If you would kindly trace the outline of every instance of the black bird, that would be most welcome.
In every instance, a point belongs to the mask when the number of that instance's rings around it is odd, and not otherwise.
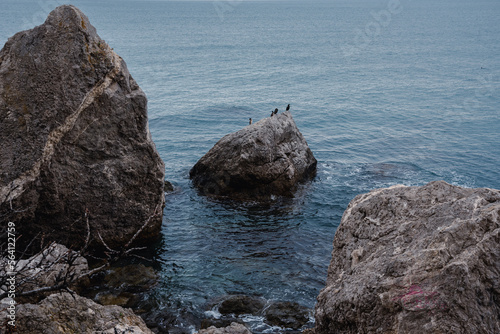
[[[270,117],[272,117],[274,115],[274,111],[271,111],[271,113]]]
[[[286,111],[289,111],[290,109],[290,104],[288,104],[287,108],[286,106]]]
[[[252,118],[249,118],[249,125],[253,124],[252,123]]]
[[[278,112],[278,108],[276,108],[274,112],[274,114],[277,114]]]

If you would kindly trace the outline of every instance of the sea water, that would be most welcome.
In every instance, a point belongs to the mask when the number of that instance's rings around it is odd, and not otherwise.
[[[210,309],[210,301],[228,294],[259,295],[269,300],[294,301],[312,309],[320,289],[324,286],[335,230],[348,203],[356,195],[377,188],[400,184],[414,186],[441,179],[458,186],[500,188],[500,1],[436,0],[248,1],[81,1],[72,1],[86,14],[101,36],[127,63],[130,71],[149,98],[149,125],[154,141],[166,165],[166,178],[175,185],[176,191],[166,197],[162,243],[156,247],[156,265],[162,278],[148,297],[155,300],[159,312],[173,312],[186,319],[207,317],[217,311]],[[290,103],[292,115],[318,161],[318,175],[314,181],[304,186],[293,200],[280,200],[269,206],[216,202],[198,195],[188,179],[189,169],[222,137],[247,125],[250,117],[255,121],[267,117],[276,107],[281,111]],[[16,32],[42,23],[50,10],[62,2],[58,0],[3,0],[0,12],[0,45]],[[256,332],[282,331],[264,325],[259,317],[250,322]],[[187,320],[178,322],[178,327],[194,326]]]

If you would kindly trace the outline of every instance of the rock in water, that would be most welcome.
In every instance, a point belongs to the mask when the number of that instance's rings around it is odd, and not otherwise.
[[[274,195],[279,196],[293,197],[293,193],[299,182],[309,180],[315,176],[317,162],[289,112],[285,112],[274,117],[270,117],[248,126],[241,130],[223,137],[206,155],[202,157],[190,171],[190,177],[195,185],[202,193],[207,195],[228,197],[245,200],[265,200]]]
[[[321,291],[316,308],[316,334],[383,333],[500,333],[500,191],[489,189],[465,189],[439,181],[420,187],[395,186],[387,189],[379,189],[356,197],[349,205],[334,238],[332,258],[328,273],[326,288]]]
[[[131,76],[124,61],[100,38],[86,16],[77,7],[65,5],[54,9],[43,24],[31,30],[18,33],[9,39],[0,53],[0,196],[0,217],[14,221],[22,241],[27,242],[37,234],[42,235],[45,241],[56,240],[68,246],[80,245],[86,236],[86,213],[95,240],[98,231],[109,247],[120,247],[133,236],[150,216],[157,213],[136,240],[143,243],[158,236],[162,222],[161,209],[164,204],[164,165],[151,138],[148,125],[146,96]]]

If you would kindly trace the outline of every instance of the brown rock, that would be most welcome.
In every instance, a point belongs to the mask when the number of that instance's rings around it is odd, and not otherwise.
[[[0,158],[0,217],[16,222],[20,243],[27,243],[37,235],[46,241],[55,240],[68,246],[80,246],[86,237],[85,215],[88,214],[93,238],[98,241],[97,231],[110,247],[121,248],[151,215],[157,213],[137,239],[138,243],[144,243],[159,236],[162,218],[161,211],[164,204],[164,165],[152,141],[148,126],[146,96],[131,76],[124,61],[100,38],[86,16],[77,7],[64,5],[55,9],[43,24],[31,30],[18,33],[9,39],[0,53]]]
[[[464,189],[441,181],[430,183],[422,187],[393,186],[387,189],[379,189],[356,197],[349,205],[334,238],[332,258],[329,269],[326,287],[321,291],[316,308],[316,334],[345,333],[500,333],[500,191],[489,189]]]

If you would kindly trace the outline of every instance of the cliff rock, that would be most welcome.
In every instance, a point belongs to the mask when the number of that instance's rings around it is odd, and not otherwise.
[[[291,197],[299,182],[309,180],[315,176],[317,162],[308,146],[306,141],[298,129],[289,111],[262,120],[246,127],[240,131],[227,135],[217,142],[213,148],[197,162],[190,172],[190,177],[197,188],[204,194],[214,196],[230,197],[234,199],[251,200],[268,200],[272,195]]]
[[[81,245],[86,236],[86,217],[89,217],[90,228],[95,241],[98,231],[109,247],[122,247],[150,216],[154,216],[136,240],[141,244],[158,236],[162,222],[161,211],[164,204],[164,165],[151,138],[148,125],[146,96],[131,76],[124,61],[100,38],[86,16],[74,6],[65,5],[54,9],[43,24],[31,30],[18,33],[9,39],[0,52],[0,187],[0,216],[2,220],[14,221],[22,242],[27,243],[36,235],[46,241],[55,240],[70,247]]]
[[[466,189],[438,181],[419,187],[394,186],[387,189],[379,189],[356,197],[349,205],[343,216],[334,238],[332,258],[328,273],[326,286],[319,295],[315,313],[316,323],[315,334],[340,333],[500,333],[500,191],[489,189]]]
[[[144,322],[139,316],[135,315],[131,309],[127,309],[117,306],[104,306],[97,304],[91,300],[77,295],[72,295],[66,292],[51,295],[37,304],[25,304],[17,305],[16,314],[16,327],[17,333],[33,333],[56,334],[79,333],[126,334],[153,334],[153,332],[147,328]],[[5,315],[5,311],[1,311],[2,319],[7,319]]]

